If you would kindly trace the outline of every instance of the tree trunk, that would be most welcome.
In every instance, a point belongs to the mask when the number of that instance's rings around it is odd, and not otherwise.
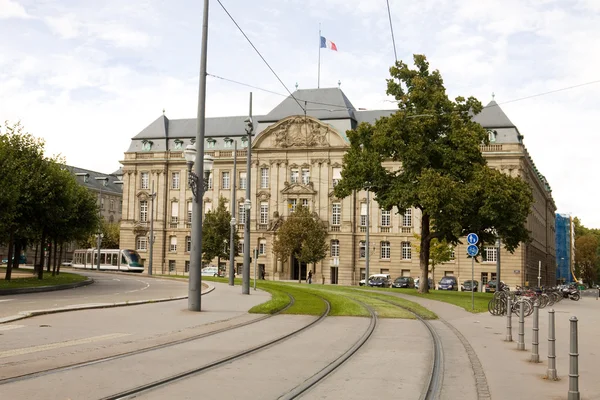
[[[58,263],[56,275],[59,275],[60,273],[60,269],[63,257],[63,250],[64,242],[61,242],[60,246],[59,259],[59,263]]]
[[[7,267],[5,276],[5,280],[10,281],[11,279],[12,268],[13,246],[14,234],[12,230],[9,235],[8,252]]]
[[[14,241],[14,251],[12,268],[19,268],[20,258],[21,253],[22,249],[22,241],[19,239],[17,237]]]
[[[40,265],[37,272],[38,274],[38,279],[43,279],[44,267],[45,257],[44,246],[46,242],[47,237],[46,236],[46,232],[44,229],[42,232],[41,242],[42,250],[41,248],[40,259]]]
[[[36,271],[37,265],[37,259],[39,244],[36,243],[35,251],[34,256],[33,262],[34,270],[35,271]]]
[[[54,239],[53,248],[54,246],[54,260],[52,274],[54,276],[56,275],[57,261],[57,249],[58,251],[57,241],[58,240]],[[58,261],[60,262],[59,259]]]
[[[429,293],[428,272],[428,268],[430,253],[430,245],[431,241],[430,232],[430,217],[427,213],[423,212],[422,219],[421,233],[420,254],[420,271],[421,269],[420,283],[418,291],[420,293]]]

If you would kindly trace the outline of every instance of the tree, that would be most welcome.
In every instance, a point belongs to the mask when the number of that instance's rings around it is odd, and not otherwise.
[[[438,239],[456,245],[468,231],[479,233],[481,239],[480,244],[493,243],[496,235],[501,238],[506,249],[513,252],[521,242],[529,240],[529,233],[524,225],[533,200],[529,186],[519,178],[510,177],[487,167],[479,146],[488,143],[487,131],[471,118],[482,110],[481,102],[472,97],[458,97],[453,101],[448,98],[441,75],[438,71],[431,71],[424,55],[414,55],[415,70],[400,61],[390,68],[391,77],[388,81],[387,94],[394,96],[398,103],[399,110],[391,116],[378,119],[374,124],[362,123],[355,129],[347,132],[351,147],[344,156],[341,182],[334,188],[336,197],[347,197],[357,190],[367,189],[374,193],[377,201],[383,209],[390,210],[395,206],[401,212],[412,207],[421,211],[421,235],[419,247],[421,282],[419,292],[428,293],[427,279],[432,239]],[[400,168],[390,168],[388,162],[397,162]]]
[[[453,247],[445,240],[432,239],[430,246],[430,256],[429,263],[431,266],[432,281],[433,281],[435,285],[435,267],[443,263],[450,261],[452,258]],[[420,235],[414,234],[415,238],[420,241]],[[416,248],[417,252],[420,252],[420,246],[417,245]]]
[[[107,249],[118,249],[120,240],[120,228],[119,223],[112,223],[102,219],[100,222],[100,230],[103,236],[102,239],[102,248]],[[87,248],[93,248],[97,247],[97,228],[95,227],[89,231],[89,235],[85,239],[80,241],[79,246]],[[96,201],[94,196],[94,207],[97,208],[95,201]]]
[[[288,260],[291,256],[295,257],[298,261],[313,265],[326,257],[328,248],[326,241],[327,235],[327,230],[318,216],[311,214],[309,208],[298,206],[295,211],[291,214],[287,220],[283,222],[277,232],[273,247],[273,252],[277,257],[283,261]],[[299,281],[302,277],[299,274]]]
[[[202,231],[203,237],[202,250],[203,248],[203,259],[206,263],[210,263],[216,257],[218,266],[220,268],[220,258],[229,258],[229,248],[228,244],[230,240],[231,230],[231,213],[226,208],[226,198],[220,197],[218,206],[216,210],[207,212],[204,218]],[[234,238],[234,243],[229,245],[234,245],[234,255],[237,255],[238,244],[239,238],[236,231]]]
[[[576,239],[575,248],[575,263],[581,274],[583,279],[587,284],[591,285],[594,283],[598,273],[599,267],[599,260],[598,251],[599,241],[593,234],[587,234],[589,235],[582,236]]]

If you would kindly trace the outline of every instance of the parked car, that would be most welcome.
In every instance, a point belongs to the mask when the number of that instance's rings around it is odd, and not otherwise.
[[[376,277],[383,277],[387,279],[387,280],[391,280],[391,276],[388,274],[374,274],[369,277],[369,281],[370,281]],[[363,279],[359,281],[359,286],[364,286],[365,284],[365,279]]]
[[[397,277],[392,283],[391,287],[396,288],[414,288],[415,286],[415,282],[413,278],[409,277]]]
[[[208,266],[210,267],[206,267],[201,270],[201,275],[204,276],[211,276],[215,277],[220,276],[220,274],[218,268],[215,266]]]
[[[431,278],[428,278],[428,285],[429,289],[435,289],[435,287]],[[419,289],[420,278],[415,278],[414,283],[414,287],[417,289]]]
[[[369,286],[374,287],[381,287],[385,288],[390,287],[390,283],[389,279],[385,276],[375,276],[374,278],[369,280]]]
[[[496,280],[490,280],[492,281],[488,281],[485,287],[485,292],[495,292],[496,290]],[[503,289],[507,285],[502,281],[500,281],[500,288]]]
[[[458,289],[458,285],[456,277],[452,276],[444,276],[440,281],[438,285],[438,290],[450,290],[457,291]]]
[[[27,262],[26,256],[25,255],[21,255],[19,258],[19,264],[26,264]],[[1,264],[8,264],[8,257],[6,257],[1,260]],[[15,260],[14,255],[12,258],[13,262]]]
[[[65,261],[61,263],[61,266],[70,266],[68,267],[72,266],[72,261]]]
[[[472,291],[477,292],[478,290],[478,286],[479,282],[474,280],[466,280],[468,281],[464,281],[461,286],[461,291]]]

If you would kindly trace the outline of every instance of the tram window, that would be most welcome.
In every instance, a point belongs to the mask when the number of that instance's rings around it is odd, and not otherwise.
[[[90,264],[91,262],[91,253],[87,253],[87,264]]]
[[[106,262],[105,258],[106,254],[102,253],[101,252],[100,259],[100,264],[105,264]]]
[[[128,263],[124,255],[122,255],[121,260],[121,265],[128,265]]]
[[[94,265],[97,265],[98,258],[98,254],[96,251],[94,254]]]
[[[112,264],[113,266],[117,266],[118,258],[118,254],[113,254],[112,257]]]

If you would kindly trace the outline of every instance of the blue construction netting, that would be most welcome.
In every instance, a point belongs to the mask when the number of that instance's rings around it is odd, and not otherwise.
[[[556,213],[555,225],[556,223],[556,260],[557,264],[556,275],[557,281],[568,283],[573,282],[573,277],[571,273],[571,225],[570,216],[564,216]]]

